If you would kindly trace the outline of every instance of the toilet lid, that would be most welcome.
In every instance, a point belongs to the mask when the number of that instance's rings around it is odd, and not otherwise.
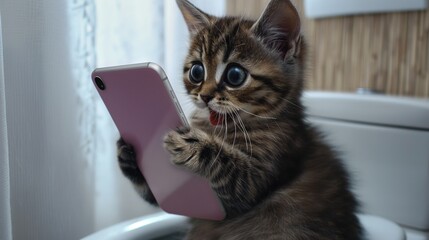
[[[421,129],[429,130],[429,121],[426,120],[429,118],[429,100],[412,98],[401,97],[382,95],[368,95],[344,93],[320,92],[316,91],[306,91],[303,96],[303,101],[309,116],[323,118],[357,122],[371,124]]]
[[[382,239],[397,240],[405,240],[406,238],[404,230],[400,226],[393,222],[383,218],[369,215],[360,214],[358,216],[361,223],[366,233],[368,240],[378,240]]]

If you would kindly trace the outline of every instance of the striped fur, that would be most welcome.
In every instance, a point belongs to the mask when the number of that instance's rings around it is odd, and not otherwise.
[[[227,210],[227,219],[220,222],[195,220],[187,238],[192,240],[209,239],[344,239],[353,240],[361,239],[361,229],[355,214],[357,203],[351,191],[347,173],[331,148],[325,144],[319,133],[305,121],[304,110],[300,100],[304,80],[306,48],[300,29],[299,17],[289,0],[272,0],[261,18],[257,22],[235,17],[218,18],[206,14],[185,0],[177,0],[191,33],[191,42],[188,55],[185,61],[183,79],[187,92],[198,108],[193,116],[191,129],[182,129],[170,132],[165,138],[165,147],[171,154],[173,163],[184,167],[208,179]],[[243,86],[233,87],[225,82],[226,71],[231,64],[241,66],[248,76]],[[190,71],[195,63],[204,64],[204,81],[195,84],[190,78]],[[214,126],[209,121],[210,109],[223,117],[222,124]],[[149,202],[153,197],[146,185],[134,180]]]

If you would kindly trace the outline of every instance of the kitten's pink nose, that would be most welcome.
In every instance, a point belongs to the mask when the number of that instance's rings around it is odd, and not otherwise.
[[[207,95],[200,95],[201,99],[207,104],[213,99],[213,96]]]

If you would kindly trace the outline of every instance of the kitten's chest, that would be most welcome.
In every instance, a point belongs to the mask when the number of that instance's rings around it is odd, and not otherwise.
[[[186,239],[189,240],[200,240],[202,239],[211,240],[226,239],[225,233],[228,231],[224,225],[220,223],[202,222],[195,222],[192,229],[191,230]]]
[[[241,217],[241,218],[230,221],[215,222],[199,221],[194,222],[193,227],[188,235],[187,240],[202,240],[200,239],[209,240],[226,240],[249,239],[261,239],[254,236],[258,235],[256,230],[255,232],[254,230],[257,225],[253,225],[257,222],[253,221],[248,221],[245,217]],[[258,218],[257,215],[253,217]]]

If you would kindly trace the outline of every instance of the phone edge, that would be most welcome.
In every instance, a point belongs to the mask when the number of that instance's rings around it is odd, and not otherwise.
[[[176,110],[180,116],[182,123],[184,127],[189,128],[190,126],[187,119],[185,114],[181,106],[168,78],[165,72],[162,67],[155,63],[151,62],[147,66],[152,69],[158,73],[161,77],[165,87],[169,94],[171,99],[174,103]]]

